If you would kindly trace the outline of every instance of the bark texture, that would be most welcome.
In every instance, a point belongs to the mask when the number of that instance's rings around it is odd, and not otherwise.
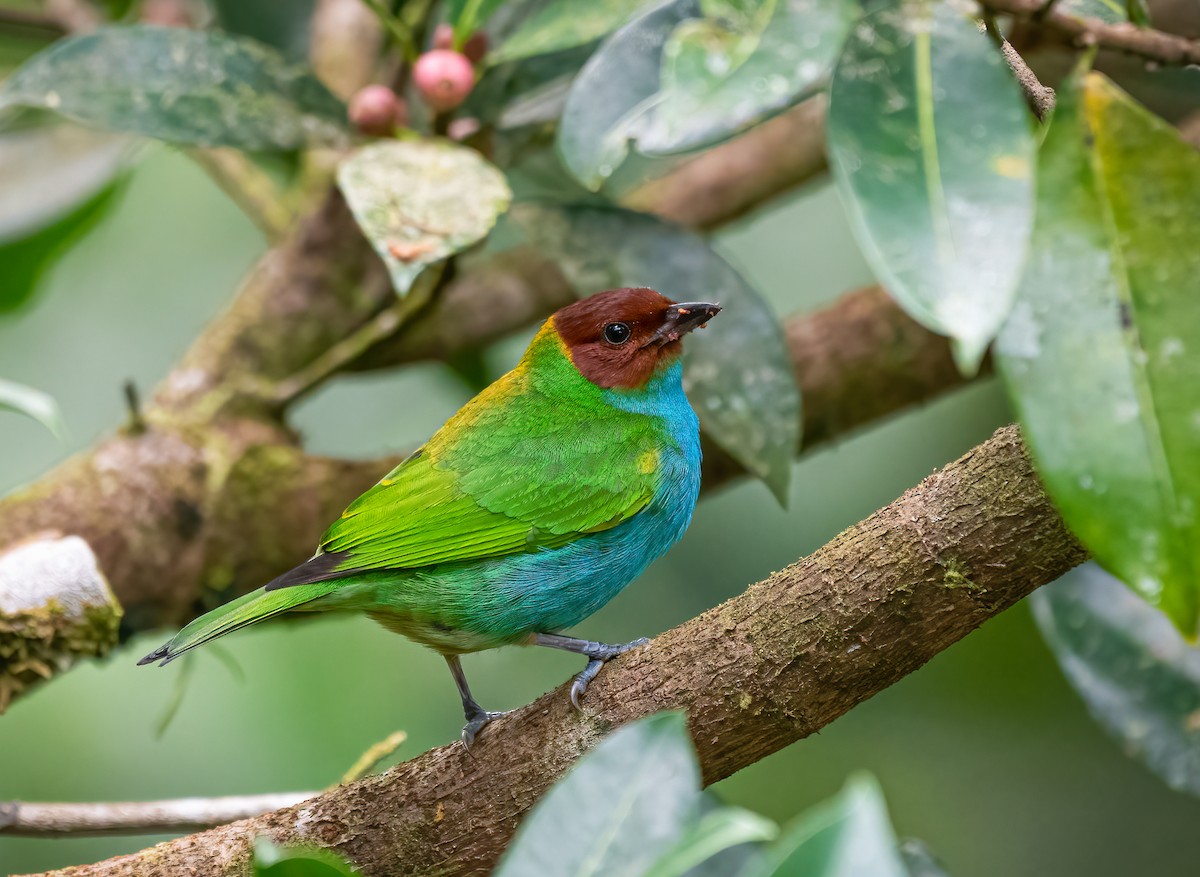
[[[411,761],[296,806],[163,844],[141,853],[58,872],[63,877],[139,877],[172,874],[224,877],[246,873],[251,841],[258,834],[335,849],[372,877],[408,875],[485,875],[494,864],[523,814],[573,762],[615,726],[666,708],[685,709],[707,783],[715,782],[814,732],[910,672],[987,620],[1087,558],[1045,495],[1016,428],[1008,427],[811,555],[610,664],[589,689],[582,715],[570,709],[565,686],[489,726],[468,756],[459,744],[435,749]]]

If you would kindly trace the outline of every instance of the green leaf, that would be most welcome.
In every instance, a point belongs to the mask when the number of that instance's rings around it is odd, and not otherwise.
[[[555,52],[589,43],[606,35],[619,27],[640,10],[653,4],[647,0],[564,0],[559,2],[531,5],[529,14],[513,27],[489,56],[488,63],[497,64],[533,56]]]
[[[505,0],[450,0],[446,4],[445,14],[448,21],[453,25],[456,45],[461,46],[468,38],[485,25],[492,15],[504,5]]]
[[[774,822],[744,809],[735,807],[721,807],[706,814],[669,850],[647,870],[643,872],[642,877],[694,877],[694,869],[721,853],[737,846],[773,840],[779,833],[778,827]]]
[[[329,851],[313,848],[298,846],[283,847],[271,842],[268,838],[261,836],[254,840],[253,877],[355,877],[359,873],[342,859]]]
[[[698,0],[673,0],[650,10],[613,34],[586,63],[570,89],[557,132],[557,147],[564,164],[583,185],[597,191],[626,157],[629,143],[644,127],[658,92],[662,51],[676,26],[699,13]]]
[[[1093,717],[1119,743],[1124,752],[1142,762],[1173,789],[1200,796],[1200,649],[1187,644],[1167,618],[1093,563],[1087,563],[1030,595],[1035,620],[1068,680],[1083,699]]]
[[[856,0],[768,0],[757,5],[761,12],[742,24],[750,29],[738,32],[724,23],[728,19],[691,21],[678,25],[663,49],[661,81],[657,103],[647,125],[637,140],[640,151],[653,155],[674,154],[718,142],[812,93],[830,73],[838,52],[857,13]]]
[[[700,771],[682,713],[667,711],[621,727],[588,754],[542,798],[520,825],[515,837],[494,873],[494,877],[601,877],[638,877],[681,837],[694,814],[700,791]]]
[[[9,411],[27,416],[39,422],[60,439],[63,435],[63,424],[59,407],[53,398],[45,393],[17,383],[0,379],[0,412]]]
[[[214,10],[217,25],[224,31],[249,37],[276,49],[289,60],[302,61],[308,56],[310,45],[310,24],[316,5],[316,0],[209,0]]]
[[[1032,161],[1036,147],[1028,113],[1018,85],[988,37],[952,4],[912,1],[872,11],[854,28],[834,71],[828,120],[828,140],[832,170],[861,249],[881,282],[911,316],[933,330],[951,336],[960,370],[972,374],[1010,309],[1033,219]]]
[[[772,0],[755,6],[751,15],[742,6],[695,0],[672,0],[634,20],[607,39],[578,74],[567,100],[558,132],[558,148],[565,164],[584,185],[596,191],[624,160],[633,141],[647,155],[670,155],[716,143],[792,104],[813,91],[827,75],[856,10],[855,0]]]
[[[95,225],[115,200],[120,174],[132,148],[128,138],[103,134],[65,124],[38,125],[0,132],[0,266],[0,313],[15,310],[32,296],[43,273],[65,250]]]
[[[388,267],[397,293],[404,296],[423,269],[460,251],[483,239],[511,203],[511,192],[503,174],[475,151],[446,141],[412,141],[382,140],[356,151],[338,169],[338,183],[361,228]]]
[[[800,395],[793,378],[791,361],[779,324],[764,299],[698,235],[641,213],[607,208],[525,203],[515,205],[493,237],[493,248],[527,244],[557,263],[580,296],[623,286],[649,286],[678,301],[703,299],[717,301],[726,308],[708,329],[691,334],[685,343],[684,384],[705,432],[755,476],[765,481],[781,503],[785,502],[793,458],[799,443]]]
[[[140,26],[106,28],[62,40],[32,58],[0,87],[0,109],[20,105],[47,108],[88,125],[180,143],[259,150],[288,150],[316,144],[336,144],[345,139],[345,107],[313,76],[303,68],[288,64],[276,51],[251,40],[219,33]]]
[[[997,344],[998,362],[1042,478],[1068,525],[1100,564],[1163,610],[1187,636],[1196,636],[1200,619],[1200,520],[1200,300],[1196,293],[1200,268],[1199,153],[1182,141],[1174,128],[1146,111],[1099,74],[1089,74],[1082,84],[1061,89],[1054,119],[1040,155],[1037,215],[1033,244],[1016,307]]]
[[[783,836],[768,848],[762,860],[754,864],[738,877],[880,877],[907,877],[878,784],[870,775],[855,775],[838,795],[806,812],[784,830]]]

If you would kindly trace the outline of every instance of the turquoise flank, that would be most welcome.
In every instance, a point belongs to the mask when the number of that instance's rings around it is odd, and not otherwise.
[[[366,611],[386,626],[442,652],[466,652],[523,641],[532,633],[561,631],[576,625],[612,599],[683,536],[692,516],[699,491],[701,455],[697,419],[683,391],[678,358],[639,390],[594,390],[618,421],[632,416],[657,439],[656,488],[650,502],[640,512],[610,529],[585,535],[563,546],[487,560],[448,564],[411,571],[381,571],[346,577],[337,591],[302,608],[315,610],[349,608]],[[599,457],[580,463],[604,469],[608,461]]]

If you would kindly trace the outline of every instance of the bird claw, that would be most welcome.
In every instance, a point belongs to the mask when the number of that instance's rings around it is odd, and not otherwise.
[[[492,721],[503,716],[506,712],[485,711],[481,710],[469,716],[461,734],[461,740],[466,751],[470,754],[470,748],[474,744],[476,737],[481,730]]]
[[[627,643],[615,645],[596,644],[597,648],[587,650],[583,653],[589,658],[589,662],[583,671],[576,676],[570,690],[570,699],[573,706],[577,711],[582,711],[580,700],[585,693],[590,683],[598,674],[607,661],[632,649],[648,644],[650,639],[644,637]]]

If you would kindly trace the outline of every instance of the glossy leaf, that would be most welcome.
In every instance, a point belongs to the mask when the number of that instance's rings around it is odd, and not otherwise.
[[[766,15],[754,15],[746,24],[748,29],[742,33],[713,18],[685,23],[677,27],[664,48],[659,98],[644,132],[637,138],[639,151],[649,154],[672,154],[715,143],[808,95],[827,78],[858,9],[854,0],[770,0],[757,5]]]
[[[882,795],[874,779],[864,774],[852,778],[838,795],[804,813],[791,825],[785,828],[781,838],[768,847],[762,860],[741,873],[739,877],[883,877],[909,877],[899,854]]]
[[[291,846],[285,847],[275,844],[265,837],[259,836],[254,843],[253,877],[355,877],[358,873],[342,859],[330,851],[315,848]]]
[[[339,166],[338,183],[361,228],[388,267],[397,294],[404,295],[426,266],[444,259],[483,239],[510,204],[511,193],[503,174],[473,150],[447,142],[383,140],[362,148]]]
[[[92,126],[174,142],[206,146],[227,146],[258,150],[289,150],[309,145],[339,143],[345,134],[345,108],[309,71],[287,63],[276,51],[249,39],[212,32],[142,26],[104,28],[85,35],[64,39],[32,58],[0,87],[0,108],[17,105],[45,108]]]
[[[631,22],[606,40],[574,81],[560,124],[558,145],[565,164],[585,186],[597,190],[624,160],[633,141],[644,154],[670,155],[719,142],[810,94],[827,75],[857,8],[853,0],[771,0],[758,4],[672,0]]]
[[[587,755],[542,798],[518,828],[517,834],[494,873],[494,877],[597,877],[603,875],[638,877],[681,837],[694,813],[700,790],[699,768],[682,713],[660,713],[619,728]]]
[[[799,442],[800,398],[792,373],[791,361],[779,324],[764,299],[698,235],[649,216],[628,211],[593,207],[567,207],[544,204],[517,204],[494,235],[496,249],[526,243],[557,263],[580,296],[621,286],[649,286],[676,300],[714,300],[726,308],[708,329],[691,334],[685,345],[684,385],[706,433],[753,474],[765,481],[781,503],[785,501],[792,460]]]
[[[68,124],[38,125],[0,132],[0,266],[0,314],[17,308],[30,298],[41,276],[57,257],[97,222],[112,204],[120,171],[129,157],[131,142],[126,138],[90,131]]]
[[[1036,621],[1065,674],[1099,724],[1119,742],[1125,753],[1141,761],[1173,789],[1200,796],[1200,649],[1187,643],[1166,617],[1138,598],[1130,589],[1091,562],[1072,571],[1053,584],[1041,588],[1029,597]]]
[[[769,820],[742,808],[732,807],[719,807],[706,814],[690,828],[680,840],[647,870],[643,872],[642,877],[695,877],[695,869],[731,848],[773,840],[779,833],[778,826]]]
[[[557,147],[565,165],[585,187],[596,191],[624,160],[631,140],[644,128],[658,92],[662,52],[676,26],[699,14],[699,0],[671,0],[638,17],[611,36],[583,67],[569,92],[557,132]]]
[[[971,374],[1010,310],[1034,215],[1032,164],[1035,142],[1023,97],[1009,69],[987,36],[953,4],[911,0],[872,11],[852,30],[833,75],[828,122],[828,141],[832,170],[861,248],[882,284],[909,314],[929,328],[952,337],[959,368]]]
[[[610,33],[625,23],[642,8],[654,5],[652,0],[562,0],[533,6],[528,14],[509,31],[488,59],[489,63],[501,63],[528,57],[555,52],[592,42]]]
[[[59,408],[54,398],[41,391],[13,382],[0,379],[0,413],[13,412],[27,416],[39,422],[59,438],[63,435],[63,423]]]
[[[1195,282],[1200,275],[1200,212],[1196,208],[1200,182],[1200,155],[1168,124],[1150,114],[1099,74],[1090,74],[1080,87],[1061,89],[1054,120],[1040,155],[1038,209],[1033,244],[1017,304],[997,346],[998,362],[1043,479],[1065,520],[1099,562],[1166,613],[1185,634],[1194,637],[1200,624],[1200,390],[1200,303]]]

